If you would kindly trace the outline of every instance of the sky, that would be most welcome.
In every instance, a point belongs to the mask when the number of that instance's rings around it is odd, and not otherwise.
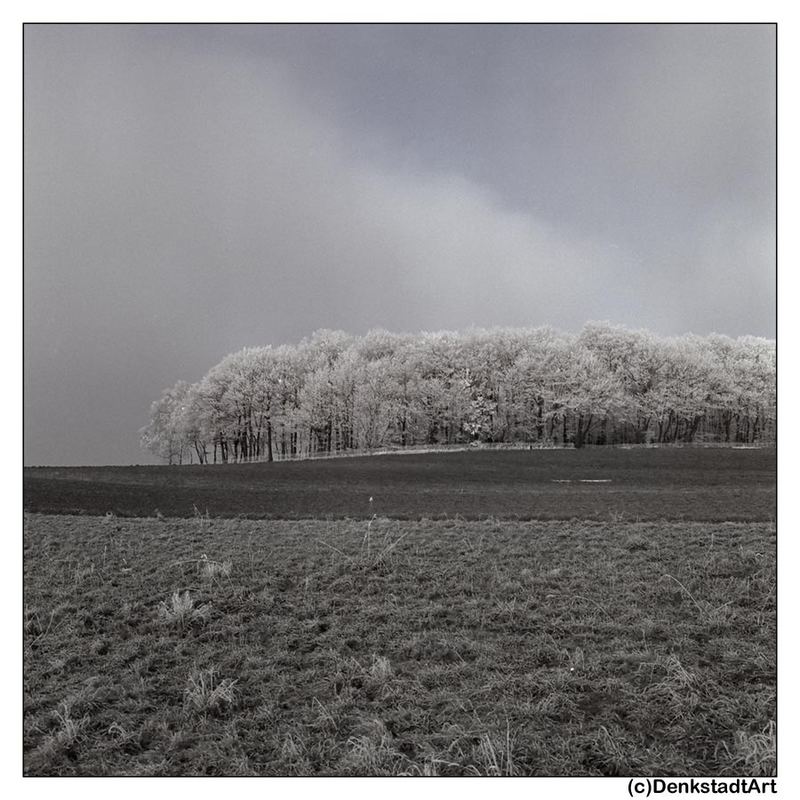
[[[243,347],[296,342],[323,327],[361,334],[375,327],[400,332],[545,325],[576,332],[589,320],[605,320],[670,336],[690,332],[775,337],[775,27],[767,25],[267,25],[26,25],[24,37],[24,458],[26,465],[150,463],[137,441],[153,400],[178,380],[196,381],[222,357]]]

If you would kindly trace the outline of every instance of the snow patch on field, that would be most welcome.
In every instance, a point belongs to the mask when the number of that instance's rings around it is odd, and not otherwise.
[[[574,482],[587,483],[607,483],[612,482],[612,479],[578,479],[574,481],[571,479],[552,479],[551,483],[552,482],[559,483],[570,483]]]

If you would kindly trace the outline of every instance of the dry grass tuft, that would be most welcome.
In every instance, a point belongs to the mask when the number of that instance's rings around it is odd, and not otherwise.
[[[373,655],[373,660],[369,671],[371,676],[374,681],[381,684],[386,682],[392,677],[393,672],[390,660],[384,656]]]
[[[204,714],[219,714],[234,707],[236,700],[235,686],[238,681],[227,678],[217,681],[215,668],[206,670],[196,671],[189,676],[188,685],[184,692],[184,704],[193,711]]]
[[[200,571],[203,578],[210,580],[220,577],[229,578],[233,566],[231,561],[215,561],[210,559],[204,554],[201,558]]]
[[[194,600],[188,590],[182,593],[177,589],[172,595],[169,602],[163,601],[159,604],[158,611],[159,620],[165,625],[176,627],[183,631],[196,621],[205,621],[210,613],[210,605],[204,604],[195,609]]]
[[[776,730],[774,720],[770,722],[760,733],[747,733],[743,731],[737,731],[734,736],[733,746],[729,751],[733,764],[743,774],[762,777],[775,776],[776,772],[777,747],[776,742]]]

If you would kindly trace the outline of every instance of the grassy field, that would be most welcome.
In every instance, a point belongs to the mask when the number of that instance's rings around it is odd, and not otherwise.
[[[774,527],[768,523],[403,522],[382,519],[366,522],[98,519],[33,515],[25,521],[25,770],[30,774],[427,774],[460,775],[769,774],[774,768],[775,671]]]
[[[24,509],[46,513],[139,516],[191,517],[198,511],[215,516],[277,519],[340,518],[368,519],[374,514],[398,519],[443,518],[456,515],[469,519],[607,519],[621,515],[634,520],[732,520],[749,521],[774,519],[776,496],[776,449],[585,449],[479,452],[385,456],[267,464],[170,467],[29,468],[24,471]],[[582,483],[587,480],[601,480],[605,483]]]
[[[774,451],[649,451],[645,450],[412,456],[219,468],[27,470],[24,542],[24,771],[34,775],[768,775],[775,771],[776,667]],[[243,519],[230,514],[275,515],[278,507],[301,519]],[[53,509],[79,509],[80,515],[38,513]],[[573,481],[609,478],[612,484],[581,484]],[[312,501],[305,514],[295,492]]]

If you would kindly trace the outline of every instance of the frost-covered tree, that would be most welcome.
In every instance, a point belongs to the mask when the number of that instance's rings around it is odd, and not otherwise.
[[[140,442],[143,448],[170,464],[182,464],[189,454],[190,442],[185,434],[183,414],[190,385],[184,381],[178,381],[174,386],[164,391],[159,399],[153,402],[150,411],[150,423],[140,430]]]

